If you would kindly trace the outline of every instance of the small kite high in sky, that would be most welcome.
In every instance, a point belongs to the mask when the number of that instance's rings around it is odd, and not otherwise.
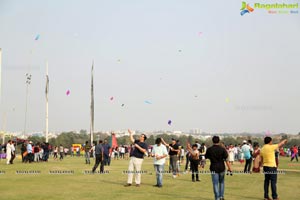
[[[172,121],[170,120],[168,120],[168,125],[171,125],[172,123]]]
[[[150,101],[146,100],[143,102],[147,104],[152,104]]]
[[[66,93],[67,96],[71,95],[70,94],[70,90],[67,90]]]
[[[115,97],[110,97],[111,102],[114,98]]]
[[[36,35],[35,39],[36,41],[39,40],[40,34]]]

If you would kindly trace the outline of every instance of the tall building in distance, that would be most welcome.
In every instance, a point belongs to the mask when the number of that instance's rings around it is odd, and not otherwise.
[[[190,130],[190,133],[193,134],[201,134],[202,130],[201,132],[201,129],[197,128],[194,128]]]

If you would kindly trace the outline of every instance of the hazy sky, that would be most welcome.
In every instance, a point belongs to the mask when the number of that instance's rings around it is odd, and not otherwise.
[[[50,92],[49,97],[49,131],[89,129],[90,111],[90,77],[92,61],[94,60],[95,119],[95,130],[137,129],[142,130],[188,130],[196,127],[206,132],[261,132],[266,131],[296,133],[300,132],[300,48],[300,14],[268,14],[266,10],[256,9],[251,13],[240,16],[241,1],[235,0],[226,1],[192,0],[52,0],[45,1],[37,0],[19,1],[15,0],[0,0],[0,48],[2,48],[2,80],[1,125],[6,112],[6,129],[10,131],[22,131],[24,126],[26,74],[30,68],[32,79],[29,90],[27,131],[44,131],[45,123],[45,83],[46,59],[49,63]],[[254,2],[276,2],[274,1],[248,1],[252,6]],[[70,96],[66,95],[66,90],[70,90]],[[168,125],[168,120],[172,120],[172,126]],[[146,99],[153,104],[145,104]],[[300,1],[288,0],[292,3]],[[34,39],[39,34],[39,40]],[[110,97],[115,97],[111,102]]]

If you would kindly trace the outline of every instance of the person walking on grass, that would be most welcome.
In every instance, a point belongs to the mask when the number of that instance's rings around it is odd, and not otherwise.
[[[126,183],[125,187],[131,186],[134,172],[135,172],[135,179],[136,187],[140,187],[141,181],[141,169],[144,158],[144,156],[147,152],[147,150],[148,148],[146,143],[145,142],[147,138],[145,134],[142,134],[140,135],[138,140],[135,140],[131,131],[132,130],[128,130],[128,131],[130,135],[130,140],[133,144],[134,142],[134,148],[131,153],[130,158],[128,170],[128,176],[127,185]]]
[[[154,157],[154,167],[156,174],[156,180],[157,184],[153,186],[161,188],[163,180],[162,181],[163,176],[164,168],[165,161],[168,154],[166,146],[162,144],[162,142],[161,138],[157,138],[153,147],[151,154],[152,157]]]
[[[219,136],[213,136],[212,140],[213,142],[213,146],[212,146],[207,149],[205,157],[210,160],[211,164],[210,163],[210,168],[213,186],[214,196],[215,196],[215,200],[224,200],[225,180],[225,165],[224,163],[225,161],[228,168],[228,171],[232,171],[231,166],[228,160],[227,161],[228,155],[228,154],[225,148],[220,145],[220,140]]]
[[[99,145],[98,143],[95,147],[95,155],[96,159],[95,160],[95,164],[92,170],[93,174],[94,173],[96,169],[99,165],[100,163],[100,173],[104,173],[104,156],[103,141],[101,140],[99,140]]]
[[[192,180],[193,182],[198,181],[200,181],[199,176],[198,166],[199,164],[199,153],[198,146],[197,144],[193,144],[191,149],[191,147],[190,144],[187,144],[187,149],[190,153],[190,163],[192,174]],[[195,181],[195,177],[196,175],[196,179]]]
[[[264,182],[264,199],[267,200],[271,200],[269,197],[269,186],[271,182],[271,184],[272,196],[273,200],[279,200],[277,192],[277,186],[276,188],[277,180],[277,168],[275,160],[275,150],[282,147],[283,145],[287,143],[287,139],[283,140],[278,144],[273,144],[272,142],[272,138],[270,137],[265,137],[264,140],[264,145],[261,150],[261,161],[263,168],[263,172],[265,177]]]

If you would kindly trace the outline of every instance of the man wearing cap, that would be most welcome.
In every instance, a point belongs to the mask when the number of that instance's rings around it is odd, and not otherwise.
[[[250,151],[250,145],[248,145],[246,139],[245,141],[244,139],[243,144],[241,149],[244,155],[245,162],[244,173],[250,173],[251,163],[252,163],[252,159]]]
[[[163,139],[162,137],[162,143],[167,147],[169,147],[170,165],[169,163],[170,167],[170,171],[171,170],[173,174],[173,178],[176,178],[177,168],[178,155],[180,151],[179,148],[178,143],[177,145],[176,139],[172,138],[172,140],[171,144],[167,144]]]
[[[134,143],[134,150],[133,150],[131,155],[130,156],[130,160],[128,170],[128,178],[127,183],[125,186],[127,187],[132,185],[133,174],[135,174],[135,179],[136,187],[140,187],[141,179],[141,169],[144,158],[144,156],[147,152],[148,147],[145,141],[147,138],[145,134],[141,134],[139,138],[139,140],[135,140],[131,131],[132,130],[128,130],[130,137],[131,142]]]
[[[287,143],[286,139],[282,141],[278,144],[273,144],[272,142],[272,138],[270,137],[265,137],[264,140],[264,144],[265,144],[262,148],[260,153],[261,157],[261,162],[263,166],[263,172],[265,177],[264,182],[264,199],[267,200],[271,200],[268,195],[269,185],[271,181],[271,185],[272,195],[273,200],[279,200],[277,192],[276,183],[277,185],[277,168],[275,160],[275,150],[282,147],[283,145]]]

